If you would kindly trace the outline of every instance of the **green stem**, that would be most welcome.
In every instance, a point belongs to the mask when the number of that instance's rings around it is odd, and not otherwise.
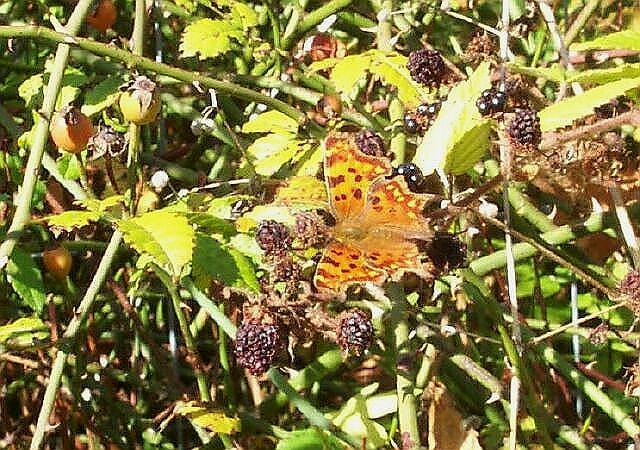
[[[210,316],[225,333],[233,339],[235,339],[236,331],[236,327],[226,316],[206,295],[199,291],[193,282],[189,277],[186,277],[181,280],[181,284],[189,291],[192,297]]]
[[[600,3],[600,0],[589,0],[586,5],[584,5],[580,12],[566,33],[564,37],[564,42],[567,47],[571,44],[580,32],[584,30],[584,26],[593,12],[596,10]]]
[[[383,52],[391,52],[393,49],[393,45],[391,41],[392,35],[392,27],[390,19],[390,15],[393,7],[392,0],[383,0],[381,7],[381,11],[377,14],[379,19],[377,27],[377,48]]]
[[[543,358],[557,369],[588,397],[605,413],[621,427],[632,439],[640,436],[640,427],[633,418],[628,415],[625,411],[591,381],[578,370],[570,364],[556,351],[552,347],[548,346],[542,349],[541,353]]]
[[[393,304],[391,315],[391,329],[393,330],[396,355],[396,387],[398,402],[399,427],[403,442],[403,448],[409,450],[420,449],[420,437],[417,420],[418,402],[414,392],[415,385],[411,375],[409,367],[404,367],[409,361],[413,361],[409,347],[409,328],[407,318],[406,301],[402,285],[397,283],[391,283],[387,289],[387,294]]]
[[[390,120],[393,125],[392,136],[389,149],[395,156],[396,162],[404,162],[406,157],[406,136],[403,129],[402,124],[404,113],[404,107],[397,97],[394,97],[391,101],[389,107],[389,114]]]
[[[353,0],[332,0],[306,15],[304,19],[298,23],[296,28],[292,33],[287,36],[285,36],[282,42],[282,50],[289,50],[296,42],[299,37],[315,26],[321,23],[324,19],[337,12],[345,8],[351,4]]]
[[[16,210],[7,234],[7,238],[0,246],[0,270],[4,266],[18,241],[19,236],[30,218],[31,208],[31,201],[37,180],[42,158],[48,138],[49,121],[55,110],[56,101],[61,87],[63,74],[67,63],[71,46],[60,39],[45,91],[40,117],[36,125],[33,136],[33,142],[26,165],[23,183],[18,192],[18,198],[16,202]],[[73,11],[66,27],[68,37],[77,34],[92,3],[92,0],[80,0]]]
[[[70,322],[63,336],[64,339],[70,342],[75,338],[86,318],[101,287],[104,282],[122,238],[121,232],[116,230],[113,234],[92,280],[73,318]],[[58,388],[60,384],[65,363],[69,351],[64,347],[57,352],[51,371],[43,399],[43,403],[38,416],[36,428],[29,450],[36,450],[41,448]]]
[[[202,87],[215,89],[218,91],[243,100],[262,103],[285,114],[303,124],[306,120],[306,116],[295,108],[279,100],[244,87],[212,78],[193,71],[181,69],[140,56],[113,46],[104,44],[85,38],[71,38],[65,34],[56,32],[45,27],[23,26],[0,26],[0,37],[7,38],[15,37],[30,38],[46,42],[67,43],[95,54],[123,62],[132,69],[145,70],[168,76],[189,83],[198,82]]]

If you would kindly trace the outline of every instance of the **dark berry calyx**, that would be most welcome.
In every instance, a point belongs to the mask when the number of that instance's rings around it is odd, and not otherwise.
[[[371,129],[363,129],[356,135],[356,143],[360,151],[368,155],[382,157],[387,156],[387,152],[383,141],[381,137]]]
[[[504,112],[507,102],[507,96],[505,93],[494,88],[490,88],[482,92],[476,103],[479,112],[483,115],[487,115]]]
[[[371,344],[374,334],[373,326],[369,317],[365,312],[359,309],[353,309],[342,313],[339,319],[337,330],[337,342],[343,351],[352,353],[358,356],[362,354]]]
[[[411,191],[416,192],[420,192],[424,182],[424,177],[421,170],[415,164],[411,163],[404,163],[406,164],[401,164],[393,170],[392,175],[393,176],[399,175],[403,177],[408,186]]]
[[[239,365],[247,369],[254,375],[259,375],[267,371],[272,365],[283,347],[282,332],[277,324],[266,324],[251,322],[244,322],[237,328],[235,347],[235,353],[236,359]]]
[[[415,81],[428,86],[439,86],[442,82],[446,71],[446,67],[443,59],[438,51],[427,49],[421,49],[410,53],[407,67],[411,76]]]
[[[536,111],[529,109],[518,109],[514,117],[509,124],[507,128],[507,133],[510,141],[513,146],[519,149],[526,150],[533,150],[537,148],[541,141],[542,135],[540,125],[540,121]]]
[[[284,224],[271,220],[267,220],[260,223],[256,231],[255,237],[258,244],[267,254],[271,254],[286,251],[291,244],[292,240],[288,229]]]
[[[404,127],[405,131],[409,134],[415,134],[421,131],[421,127],[419,123],[414,116],[410,113],[406,113],[403,120],[404,124]]]

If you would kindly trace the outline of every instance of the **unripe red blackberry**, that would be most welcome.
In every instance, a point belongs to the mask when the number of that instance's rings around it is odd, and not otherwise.
[[[422,187],[424,183],[424,177],[421,171],[415,164],[411,163],[404,163],[393,169],[392,176],[399,175],[403,177],[408,186],[411,191],[416,192],[420,192]]]
[[[540,125],[540,121],[536,111],[529,109],[518,109],[514,117],[509,124],[507,128],[507,133],[511,143],[515,147],[524,150],[533,150],[537,148],[540,143],[542,136]]]
[[[259,375],[267,371],[277,358],[279,353],[283,347],[282,332],[277,324],[268,324],[256,322],[244,322],[237,328],[235,347],[235,353],[236,359],[239,365],[247,369],[254,375]]]
[[[383,141],[381,137],[371,129],[363,129],[356,135],[356,143],[362,152],[368,155],[382,157],[387,156],[387,152]]]
[[[482,92],[476,103],[477,108],[481,115],[489,115],[501,112],[504,112],[507,101],[507,97],[505,93],[494,88],[490,88]]]
[[[292,241],[288,228],[284,224],[271,220],[267,220],[260,223],[256,231],[255,237],[259,247],[268,254],[283,252],[289,247]]]
[[[339,319],[337,330],[337,342],[343,351],[352,353],[358,356],[371,345],[373,338],[373,326],[369,317],[365,312],[359,309],[353,309],[342,313]]]
[[[444,61],[442,57],[438,51],[427,49],[421,49],[410,53],[407,67],[411,75],[414,80],[427,86],[439,86],[443,79],[446,69]]]
[[[448,233],[437,234],[427,247],[426,252],[429,258],[437,269],[443,272],[457,268],[463,265],[466,257],[466,246],[455,236]]]
[[[270,271],[274,282],[282,281],[295,283],[300,279],[300,268],[298,264],[293,261],[293,259],[289,253],[276,253],[277,256],[271,260],[272,267]]]
[[[618,286],[621,293],[626,297],[627,305],[633,312],[636,317],[640,317],[640,272],[631,269],[627,274],[620,282]]]

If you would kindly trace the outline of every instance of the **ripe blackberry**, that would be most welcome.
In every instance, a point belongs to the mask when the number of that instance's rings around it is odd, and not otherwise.
[[[421,126],[412,113],[406,113],[403,120],[404,124],[404,130],[409,134],[416,134],[421,131]]]
[[[271,254],[283,252],[289,247],[292,241],[288,228],[284,224],[271,220],[267,220],[260,223],[256,231],[255,237],[258,244],[267,254]]]
[[[296,220],[295,224],[296,242],[300,244],[303,248],[307,248],[321,245],[328,239],[328,229],[322,217],[316,211],[306,211],[298,213],[295,217]]]
[[[438,113],[441,107],[441,101],[437,101],[433,103],[423,103],[417,107],[416,111],[419,115],[428,119],[434,119]]]
[[[407,67],[411,75],[414,80],[427,86],[439,86],[443,79],[446,69],[444,61],[442,57],[438,51],[427,49],[421,49],[410,53]]]
[[[626,297],[627,305],[633,312],[636,317],[640,317],[640,272],[632,269],[620,282],[618,286],[621,293]]]
[[[485,116],[500,112],[504,112],[507,101],[507,97],[505,93],[494,88],[490,88],[482,92],[480,97],[476,100],[476,105],[481,115]]]
[[[448,233],[437,234],[429,244],[426,250],[427,255],[437,269],[444,272],[457,268],[463,265],[466,257],[466,246],[456,237]]]
[[[393,170],[392,175],[393,176],[399,175],[403,177],[408,186],[411,191],[416,192],[420,192],[422,187],[424,183],[424,177],[421,171],[415,164],[411,163],[404,163],[406,164],[401,164]]]
[[[359,309],[352,309],[341,314],[336,332],[337,332],[337,342],[343,351],[352,353],[358,356],[371,345],[373,338],[373,326],[369,317],[365,312]]]
[[[363,129],[356,135],[356,143],[362,152],[368,155],[382,157],[387,156],[387,152],[384,145],[382,138],[371,129]]]
[[[283,346],[283,342],[281,337],[282,333],[279,326],[275,324],[267,324],[252,322],[243,322],[237,330],[235,346],[235,353],[236,359],[239,365],[247,369],[254,375],[259,375],[268,370],[276,359]]]
[[[528,109],[518,109],[508,126],[507,131],[511,144],[515,147],[524,150],[533,150],[537,148],[540,143],[542,135],[540,127],[540,121],[536,111]]]

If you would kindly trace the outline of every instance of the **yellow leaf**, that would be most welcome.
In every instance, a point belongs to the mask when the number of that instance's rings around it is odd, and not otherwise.
[[[295,120],[279,111],[271,110],[260,114],[243,125],[242,130],[243,133],[296,133],[298,129],[298,124]]]
[[[328,201],[325,187],[323,182],[312,176],[295,176],[289,178],[286,185],[278,189],[274,200],[274,204],[289,206],[294,206],[310,208],[328,209]]]
[[[184,403],[179,401],[174,410],[175,414],[185,417],[195,425],[216,433],[230,434],[239,431],[240,423],[239,419],[226,416],[224,411],[209,409],[199,405],[194,401]]]

